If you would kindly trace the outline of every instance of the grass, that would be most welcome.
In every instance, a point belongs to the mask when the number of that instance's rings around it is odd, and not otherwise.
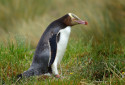
[[[34,53],[34,50],[33,50],[28,46],[25,44],[26,40],[24,39],[20,39],[23,38],[18,36],[17,40],[14,42],[8,42],[8,45],[6,46],[5,47],[2,43],[0,46],[1,46],[0,51],[0,69],[1,67],[0,74],[0,84],[4,83],[7,84],[16,84],[33,85],[35,84],[40,85],[38,84],[57,85],[80,85],[80,83],[89,84],[102,84],[100,85],[108,84],[112,84],[123,85],[125,82],[125,78],[122,76],[125,76],[125,74],[123,74],[125,71],[125,63],[124,58],[125,60],[125,54],[124,50],[125,48],[121,47],[117,47],[116,43],[108,44],[104,42],[100,44],[97,45],[93,43],[93,39],[87,42],[89,43],[84,43],[83,40],[77,40],[70,39],[69,42],[67,49],[62,61],[61,66],[60,68],[59,66],[59,71],[61,75],[65,78],[59,79],[57,79],[52,76],[53,77],[42,76],[32,77],[25,79],[27,78],[22,79],[17,82],[18,78],[17,80],[16,75],[28,69],[32,61],[32,57]]]
[[[51,1],[45,0],[20,0],[22,1],[14,0],[0,0],[0,9],[1,13],[0,14],[0,84],[4,83],[7,84],[18,84],[31,85],[38,84],[36,85],[43,84],[54,85],[58,84],[69,85],[73,84],[76,85],[84,84],[88,85],[99,84],[103,85],[107,84],[114,85],[125,85],[125,77],[124,79],[125,73],[125,38],[124,40],[125,34],[125,5],[124,0],[96,0],[92,1],[88,0],[74,0],[70,1],[66,0]],[[82,19],[88,21],[88,26],[84,26],[80,25],[72,27],[71,37],[65,54],[61,63],[60,73],[65,79],[56,79],[53,77],[47,77],[43,76],[35,77],[31,77],[27,79],[23,79],[17,82],[16,75],[28,69],[32,61],[32,57],[34,53],[35,48],[41,35],[49,23],[63,15],[70,12],[71,12],[77,15]],[[62,67],[62,73],[61,71]]]
[[[92,1],[84,0],[83,1],[79,0],[73,0],[70,2],[66,0],[60,1],[56,1],[38,0],[39,1],[31,0],[26,1],[24,0],[19,1],[15,0],[9,0],[3,1],[5,0],[0,0],[0,12],[1,10],[0,19],[0,40],[2,40],[8,36],[8,33],[11,33],[11,35],[16,34],[14,33],[20,34],[26,36],[32,40],[31,43],[35,47],[43,31],[48,25],[50,23],[54,20],[67,13],[71,12],[77,15],[82,19],[88,21],[88,26],[79,26],[73,27],[77,29],[75,30],[73,30],[73,37],[80,33],[74,33],[77,32],[81,32],[82,35],[85,40],[90,39],[92,36],[95,42],[96,41],[100,42],[102,38],[103,39],[112,38],[118,38],[119,40],[119,36],[124,36],[125,32],[124,28],[125,28],[124,24],[125,20],[124,21],[125,15],[124,11],[125,7],[124,0],[107,0],[103,1],[97,0]],[[79,31],[75,31],[79,28],[80,28]]]

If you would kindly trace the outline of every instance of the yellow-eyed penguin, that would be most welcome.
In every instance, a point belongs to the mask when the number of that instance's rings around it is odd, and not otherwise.
[[[61,61],[65,52],[67,45],[71,30],[71,26],[73,26],[79,24],[83,24],[87,25],[87,22],[85,21],[83,21],[74,14],[73,13],[69,13],[60,18],[52,22],[47,28],[40,39],[36,49],[35,54],[34,54],[32,63],[30,67],[27,71],[25,71],[21,74],[18,76],[20,77],[24,76],[27,77],[35,75],[39,75],[47,73],[51,73],[55,75],[55,77],[59,77],[59,75],[57,67],[58,65]]]

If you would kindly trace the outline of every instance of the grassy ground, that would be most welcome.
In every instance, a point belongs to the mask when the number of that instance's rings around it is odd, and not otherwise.
[[[61,84],[66,85],[71,85],[71,84],[75,85],[79,85],[80,83],[87,84],[102,84],[102,85],[106,84],[110,84],[123,85],[125,82],[125,77],[124,79],[125,73],[125,48],[122,46],[116,45],[119,43],[115,42],[111,44],[104,42],[100,44],[93,43],[93,39],[92,39],[86,43],[83,42],[83,40],[76,40],[70,39],[67,49],[61,64],[61,68],[59,65],[59,71],[63,78],[59,79],[55,79],[52,75],[52,77],[43,76],[31,77],[27,79],[21,79],[19,82],[18,79],[17,80],[16,75],[28,69],[32,61],[32,58],[34,50],[31,49],[29,45],[28,47],[25,43],[25,40],[21,39],[23,37],[18,37],[16,42],[15,43],[15,44],[11,42],[8,42],[8,46],[3,46],[1,43],[0,54],[0,74],[0,83],[10,84],[15,84],[34,85],[38,85],[42,84],[55,85]]]
[[[37,84],[35,85],[43,84],[54,85],[58,84],[69,85],[73,84],[75,85],[84,84],[88,85],[99,84],[103,85],[107,84],[114,85],[124,85],[125,83],[125,38],[125,5],[124,0],[76,0],[69,1],[67,0],[60,0],[56,1],[40,0],[0,0],[0,84],[4,83],[8,85],[9,84],[17,84],[32,85]],[[77,15],[82,19],[88,21],[88,26],[77,25],[72,28],[72,32],[66,52],[61,63],[61,69],[59,65],[60,73],[64,78],[60,79],[56,79],[53,77],[40,76],[38,77],[32,77],[18,81],[15,76],[20,73],[28,69],[32,61],[32,57],[34,53],[35,48],[41,35],[50,22],[69,12],[71,12]]]

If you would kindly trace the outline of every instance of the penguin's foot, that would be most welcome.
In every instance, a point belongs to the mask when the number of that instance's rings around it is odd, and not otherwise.
[[[60,78],[60,75],[58,74],[55,75],[56,78]]]

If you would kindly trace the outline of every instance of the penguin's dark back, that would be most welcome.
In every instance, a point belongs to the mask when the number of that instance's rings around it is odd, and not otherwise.
[[[37,53],[42,52],[40,51],[44,50],[45,47],[49,45],[48,44],[49,39],[51,38],[53,34],[57,34],[58,33],[60,29],[62,29],[66,27],[66,25],[58,20],[56,20],[52,22],[46,29],[42,35],[38,43],[36,50]],[[49,48],[50,47],[48,47],[48,48]]]

